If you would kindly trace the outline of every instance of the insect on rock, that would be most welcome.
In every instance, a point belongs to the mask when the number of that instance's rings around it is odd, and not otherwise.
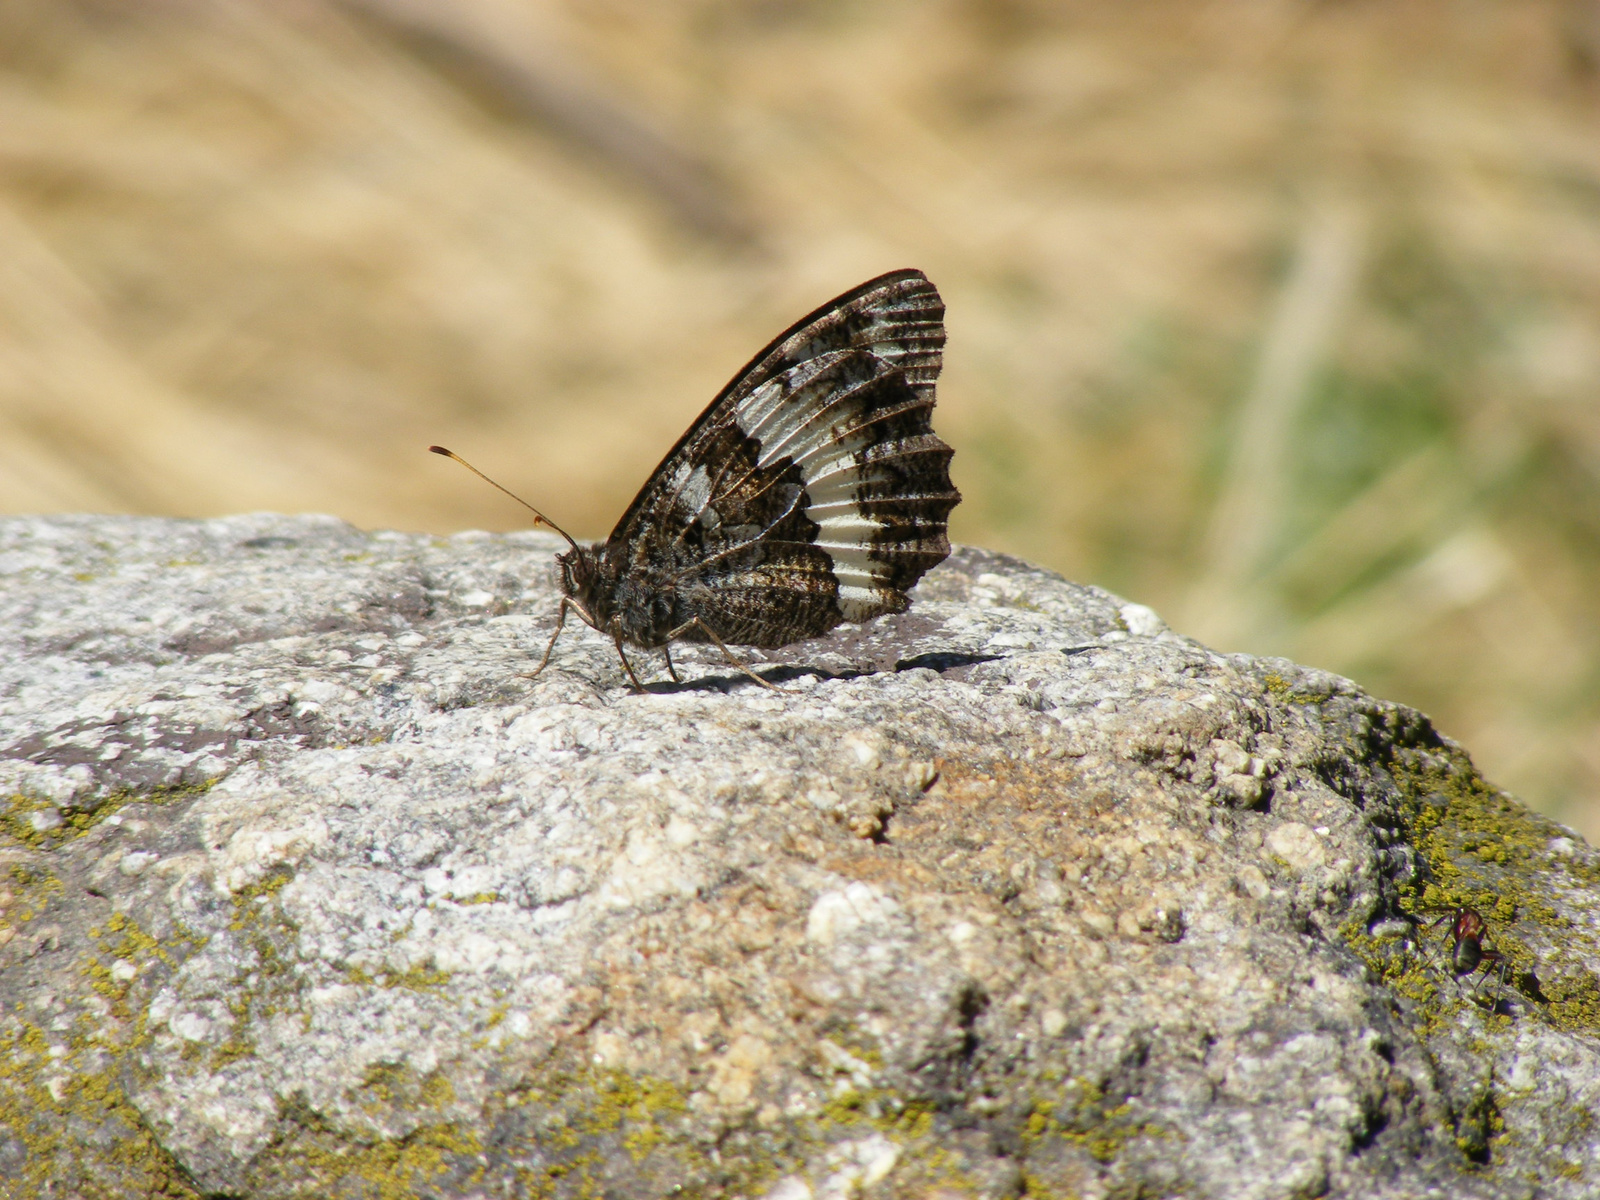
[[[901,270],[872,279],[827,303],[782,333],[735,376],[662,459],[603,545],[583,547],[535,508],[516,497],[571,547],[557,558],[562,593],[555,631],[533,676],[547,666],[569,611],[612,640],[633,688],[644,690],[623,647],[662,650],[673,681],[679,678],[669,650],[674,641],[715,643],[729,663],[771,688],[728,648],[733,645],[772,649],[824,634],[838,625],[907,610],[911,587],[949,554],[946,519],[961,498],[947,471],[953,450],[932,431],[931,418],[945,337],[943,300],[921,271]],[[432,448],[486,477],[452,452]]]

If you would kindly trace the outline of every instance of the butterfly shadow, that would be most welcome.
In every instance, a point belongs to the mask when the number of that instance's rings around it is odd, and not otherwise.
[[[762,667],[752,673],[780,689],[785,683],[809,676],[822,680],[850,680],[883,673],[930,669],[940,673],[996,660],[1002,655],[957,652],[934,652],[896,660],[891,667],[870,666],[833,669],[797,664],[778,664]],[[726,694],[741,686],[756,686],[750,677],[741,670],[707,675],[681,681],[661,680],[644,684],[644,691],[653,694],[672,694],[701,691],[718,691]]]
[[[896,661],[893,668],[896,673],[919,669],[930,669],[940,674],[953,670],[999,660],[1004,655],[983,653],[949,651],[924,653]]]

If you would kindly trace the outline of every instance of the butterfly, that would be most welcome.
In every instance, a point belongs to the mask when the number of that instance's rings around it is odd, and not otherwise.
[[[679,680],[669,649],[674,641],[714,643],[730,663],[767,687],[728,647],[777,648],[825,633],[838,625],[907,610],[909,588],[948,555],[947,517],[961,497],[948,476],[953,450],[934,433],[930,421],[945,340],[943,303],[934,285],[918,270],[901,270],[874,278],[830,301],[783,332],[735,375],[660,462],[602,546],[583,547],[536,509],[535,516],[566,539],[571,549],[558,557],[562,595],[555,629],[534,676],[548,664],[569,612],[612,639],[633,688],[644,690],[623,647],[663,650],[670,677]],[[429,447],[475,469],[443,447]]]

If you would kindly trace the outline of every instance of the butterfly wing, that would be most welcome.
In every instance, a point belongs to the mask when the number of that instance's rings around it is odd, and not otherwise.
[[[930,419],[944,339],[943,304],[933,286],[919,271],[901,271],[870,281],[824,306],[778,337],[729,383],[668,454],[619,523],[604,549],[611,578],[658,598],[658,609],[647,622],[638,606],[619,604],[628,639],[655,645],[663,626],[698,617],[727,642],[774,647],[824,632],[843,620],[858,621],[907,608],[906,590],[948,554],[947,515],[960,498],[947,473],[952,450],[932,432]]]

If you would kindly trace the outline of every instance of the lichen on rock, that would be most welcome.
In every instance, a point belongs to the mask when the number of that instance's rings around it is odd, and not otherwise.
[[[605,638],[570,631],[543,675],[528,677],[555,614],[549,537],[364,533],[327,518],[258,515],[203,522],[83,517],[0,521],[0,1192],[22,1196],[455,1197],[1039,1197],[1590,1196],[1600,1185],[1596,852],[1495,789],[1420,715],[1292,662],[1218,654],[1169,630],[1149,610],[995,554],[961,549],[922,582],[910,612],[752,658],[784,691],[773,695],[695,647],[679,655],[684,681],[632,694]],[[1482,912],[1505,970],[1458,980],[1437,917],[1463,905]]]

